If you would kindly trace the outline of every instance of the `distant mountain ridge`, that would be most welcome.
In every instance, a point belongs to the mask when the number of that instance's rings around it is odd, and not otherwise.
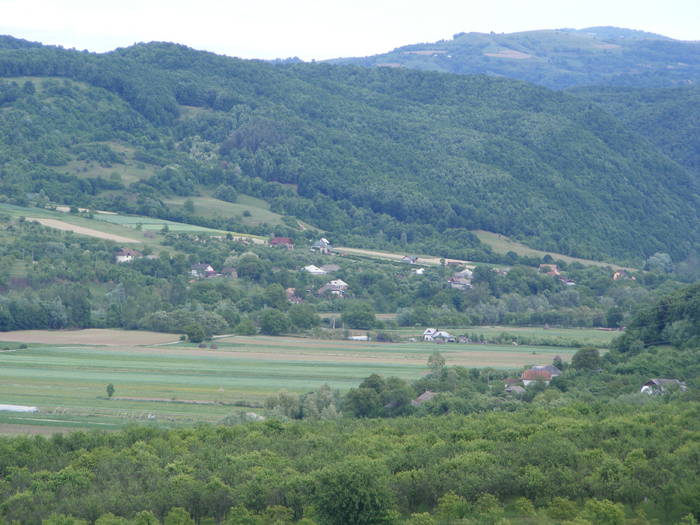
[[[484,74],[519,79],[555,89],[592,85],[652,87],[665,87],[700,83],[700,42],[680,41],[652,33],[613,27],[592,27],[579,30],[573,29],[541,30],[506,34],[486,33],[458,33],[450,40],[404,46],[383,54],[366,57],[338,58],[328,62],[339,64],[350,64],[368,67],[384,67],[405,68],[463,74]]]

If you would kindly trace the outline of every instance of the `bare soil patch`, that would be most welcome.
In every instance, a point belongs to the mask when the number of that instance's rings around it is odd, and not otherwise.
[[[74,233],[122,243],[138,243],[141,241],[138,240],[117,235],[103,232],[89,228],[78,226],[62,221],[56,219],[40,218],[34,218],[28,217],[27,220],[38,222],[43,225],[52,228],[67,231],[73,231]]]
[[[0,333],[0,341],[27,343],[56,344],[105,345],[109,346],[130,345],[145,345],[160,344],[178,341],[179,335],[144,331],[132,331],[109,329],[85,329],[83,330],[29,330],[5,332]]]

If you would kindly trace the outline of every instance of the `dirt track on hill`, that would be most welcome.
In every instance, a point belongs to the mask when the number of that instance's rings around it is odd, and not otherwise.
[[[40,218],[34,218],[28,217],[27,220],[39,222],[41,224],[48,227],[65,231],[72,231],[75,233],[98,238],[123,243],[138,243],[142,241],[117,235],[103,232],[84,227],[78,226],[62,221],[56,219]]]
[[[359,255],[399,261],[406,255],[396,253],[384,252],[378,251],[344,247],[338,247],[334,249],[340,254]],[[440,265],[441,257],[418,257],[416,265]],[[463,265],[469,268],[474,268],[474,263],[470,261],[455,259],[445,259],[445,263],[455,262]]]

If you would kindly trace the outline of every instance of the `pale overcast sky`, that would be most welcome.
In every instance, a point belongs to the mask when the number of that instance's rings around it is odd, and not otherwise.
[[[578,28],[606,25],[649,31],[684,40],[700,40],[700,0],[506,0],[287,0],[196,0],[0,0],[0,33],[30,40],[99,52],[127,46],[137,42],[170,41],[217,53],[246,58],[272,58],[297,56],[305,60],[376,54],[407,44],[448,39],[458,32],[508,32],[569,27]]]

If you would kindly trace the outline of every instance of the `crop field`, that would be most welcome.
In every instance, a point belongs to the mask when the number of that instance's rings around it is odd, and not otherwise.
[[[299,393],[311,391],[326,382],[333,388],[345,390],[356,386],[371,373],[396,376],[409,380],[416,379],[427,372],[426,362],[429,354],[438,348],[449,364],[471,367],[519,368],[527,364],[550,363],[556,354],[568,360],[576,349],[538,346],[474,345],[411,343],[393,344],[295,338],[291,337],[231,336],[217,339],[218,350],[202,349],[182,343],[154,345],[152,333],[139,340],[136,332],[122,334],[114,346],[97,346],[107,334],[58,332],[65,337],[59,344],[34,344],[42,334],[0,334],[0,340],[15,341],[9,350],[0,351],[0,403],[35,406],[40,410],[36,413],[0,413],[0,433],[45,432],[47,426],[62,431],[67,428],[117,428],[132,422],[173,426],[201,422],[216,422],[231,414],[250,411],[265,414],[265,409],[245,407],[260,405],[265,398],[283,389]],[[114,398],[108,399],[105,387],[111,383],[115,386]],[[18,348],[17,341],[25,341],[28,348]],[[172,339],[173,335],[163,334],[161,341]]]

